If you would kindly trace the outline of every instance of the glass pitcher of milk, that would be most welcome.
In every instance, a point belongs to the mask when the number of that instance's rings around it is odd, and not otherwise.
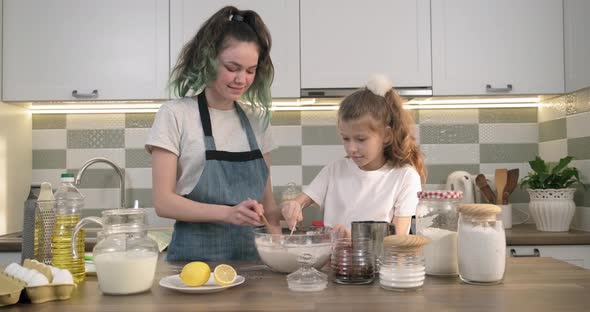
[[[159,250],[156,242],[147,236],[146,215],[144,209],[138,208],[116,209],[102,211],[102,218],[94,217],[88,217],[81,219],[74,229],[72,242],[75,242],[78,231],[86,224],[92,222],[100,224],[103,228],[102,233],[103,239],[97,242],[93,250],[93,254],[99,286],[103,293],[120,295],[137,293],[149,290],[154,280]],[[81,256],[77,254],[76,249],[72,249],[74,258]]]

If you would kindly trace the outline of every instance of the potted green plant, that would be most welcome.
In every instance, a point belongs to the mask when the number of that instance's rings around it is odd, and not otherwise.
[[[521,188],[527,188],[530,197],[529,210],[536,224],[537,230],[542,231],[561,232],[568,231],[575,212],[576,207],[573,200],[576,189],[571,186],[580,185],[586,188],[586,185],[580,180],[577,168],[568,166],[573,159],[570,155],[561,159],[554,167],[547,163],[537,155],[534,160],[529,161],[532,171],[521,180]]]

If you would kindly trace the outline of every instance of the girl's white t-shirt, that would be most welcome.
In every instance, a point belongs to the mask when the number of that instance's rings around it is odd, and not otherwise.
[[[396,168],[386,165],[376,171],[363,171],[350,159],[346,158],[331,163],[324,167],[312,182],[302,191],[323,209],[324,225],[333,227],[338,224],[344,225],[350,231],[352,221],[384,221],[391,222],[394,216],[406,217],[415,215],[418,199],[417,194],[421,189],[421,182],[419,173],[411,166]]]
[[[200,115],[196,98],[187,97],[170,101],[162,105],[157,113],[145,146],[146,150],[151,153],[153,145],[167,150],[178,156],[176,194],[183,195],[190,193],[196,185],[203,171],[205,163],[205,150],[204,135],[200,119]],[[230,110],[220,110],[209,107],[209,111],[212,125],[212,132],[217,150],[235,152],[250,151],[246,133],[241,124],[235,108]],[[270,125],[264,130],[262,120],[247,105],[239,103],[240,107],[247,115],[255,135],[259,148],[264,155],[275,148],[270,129]]]

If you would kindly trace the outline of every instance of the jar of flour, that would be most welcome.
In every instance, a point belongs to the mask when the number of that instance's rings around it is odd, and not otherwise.
[[[459,272],[458,269],[457,246],[457,226],[458,220],[457,207],[462,198],[463,193],[459,191],[440,190],[438,191],[424,191],[418,193],[419,203],[417,207],[416,220],[416,226],[417,234],[427,238],[431,241],[424,247],[424,251],[426,274],[430,275],[447,276],[457,276]]]
[[[504,228],[501,220],[497,220],[497,215],[501,213],[501,208],[495,205],[485,204],[461,204],[458,209],[459,214],[458,233],[458,249],[459,271],[460,277],[462,281],[469,284],[488,285],[494,285],[502,282],[504,277],[506,260],[506,240]]]

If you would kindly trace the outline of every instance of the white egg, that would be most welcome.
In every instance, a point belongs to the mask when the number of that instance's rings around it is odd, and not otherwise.
[[[53,266],[49,266],[50,269],[52,274],[53,275],[55,276],[59,271],[60,269]]]
[[[28,284],[31,279],[35,274],[39,273],[39,272],[33,269],[28,269],[28,271],[22,276],[24,277],[20,278]]]
[[[15,277],[19,279],[24,281],[24,275],[28,273],[29,269],[22,267],[16,270],[14,277]]]
[[[71,273],[67,270],[65,269],[61,269],[55,274],[54,274],[52,283],[55,284],[73,284],[73,277]]]
[[[26,282],[28,287],[29,286],[36,286],[47,285],[50,283],[49,282],[46,276],[39,272],[35,271],[37,273],[33,274]]]
[[[9,275],[12,276],[14,276],[14,272],[20,267],[22,267],[19,264],[15,263],[11,263],[5,268],[4,272]]]

